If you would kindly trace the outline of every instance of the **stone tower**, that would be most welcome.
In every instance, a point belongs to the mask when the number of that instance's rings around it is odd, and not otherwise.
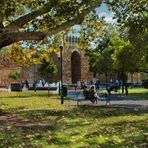
[[[78,37],[68,36],[66,37],[66,41],[68,44],[68,48],[64,48],[63,46],[63,61],[62,59],[63,65],[63,81],[66,82],[77,83],[78,81],[85,82],[92,80],[93,78],[92,74],[89,70],[89,60],[87,55],[86,57],[85,51],[79,50],[81,49],[76,48],[76,44],[78,44],[80,43],[80,39]]]

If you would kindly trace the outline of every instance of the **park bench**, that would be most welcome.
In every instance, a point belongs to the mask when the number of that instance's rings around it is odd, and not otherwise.
[[[89,99],[85,99],[85,97],[83,93],[83,90],[69,90],[68,89],[66,98],[71,99],[69,100],[77,101],[77,105],[83,104],[81,103],[84,101],[85,101],[89,100],[90,101]],[[106,103],[106,107],[108,105],[110,105],[110,100],[109,96],[105,93],[101,93],[99,96],[100,100],[104,101],[105,99]]]
[[[83,91],[81,90],[69,90],[68,89],[66,98],[71,99],[69,100],[77,101],[77,105],[78,105],[82,102],[80,101],[86,101],[85,96],[84,98]]]

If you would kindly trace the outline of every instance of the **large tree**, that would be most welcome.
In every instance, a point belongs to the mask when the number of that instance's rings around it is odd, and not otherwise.
[[[136,63],[137,69],[137,71],[145,72],[148,73],[148,41],[147,43],[148,37],[148,4],[147,0],[115,0],[109,1],[111,0],[105,0],[107,1],[111,9],[115,12],[115,16],[119,25],[121,26],[122,30],[123,30],[127,33],[123,36],[129,39],[129,40],[134,48],[133,49],[136,54],[135,57],[137,61]]]
[[[120,78],[121,78],[123,83],[122,84],[122,93],[124,93],[124,86],[125,88],[126,94],[128,94],[127,77],[127,73],[131,72],[135,72],[136,70],[137,64],[136,60],[137,54],[134,50],[134,49],[130,42],[125,40],[119,36],[116,35],[112,37],[110,42],[111,42],[112,47],[110,47],[115,49],[115,50],[112,56],[113,62],[113,67],[118,73],[119,75],[120,73]]]
[[[102,0],[91,0],[93,1],[87,0],[41,0],[7,0],[0,0],[0,49],[6,46],[19,41],[26,40],[42,40],[48,36],[51,36],[76,24],[80,24],[86,15],[100,5]]]

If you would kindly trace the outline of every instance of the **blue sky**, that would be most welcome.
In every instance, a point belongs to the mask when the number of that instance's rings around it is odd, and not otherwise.
[[[112,20],[114,15],[112,11],[109,11],[106,5],[104,4],[103,4],[98,8],[96,10],[97,12],[100,17],[105,17],[106,22],[111,23],[115,22],[115,20]]]
[[[108,10],[107,6],[104,4],[103,3],[100,7],[96,8],[96,11],[101,19],[101,17],[105,17],[104,20],[108,23],[115,23],[116,21],[117,20],[113,20],[113,16],[114,16],[113,12]],[[68,34],[71,36],[80,36],[79,29],[80,31],[80,26],[78,25],[76,25],[72,28],[74,29],[74,33],[73,34],[72,32]]]

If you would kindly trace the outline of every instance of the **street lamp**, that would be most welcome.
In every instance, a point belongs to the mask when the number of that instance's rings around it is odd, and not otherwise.
[[[61,104],[65,103],[64,102],[63,93],[63,79],[62,66],[62,54],[63,46],[60,46],[60,71],[61,85]]]
[[[34,89],[34,92],[36,92],[36,72],[35,63],[34,65],[34,81],[33,85]]]
[[[61,63],[60,60],[60,54],[57,55],[58,59],[58,74],[59,86],[59,96],[60,94],[60,89],[61,79],[60,74],[61,76],[60,66],[61,68],[60,63]]]

